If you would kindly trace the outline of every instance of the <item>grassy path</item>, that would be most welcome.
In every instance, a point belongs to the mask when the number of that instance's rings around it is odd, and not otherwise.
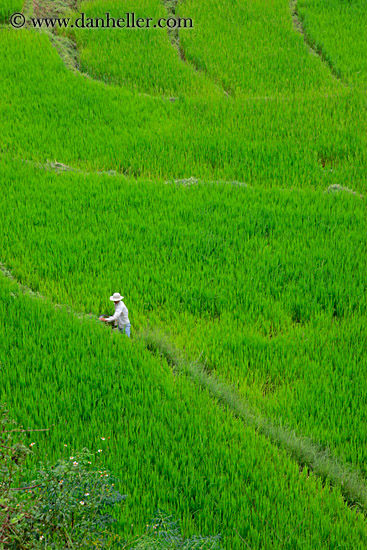
[[[194,383],[209,391],[210,395],[216,399],[220,405],[228,407],[236,417],[240,418],[247,424],[251,426],[264,435],[277,445],[285,449],[301,468],[307,467],[316,475],[322,479],[330,482],[335,486],[339,486],[348,504],[359,507],[361,511],[367,512],[367,485],[361,473],[347,464],[342,463],[330,454],[328,449],[321,448],[309,438],[298,435],[292,430],[280,425],[273,424],[270,419],[253,412],[232,386],[220,381],[206,370],[205,366],[199,362],[187,360],[182,352],[174,348],[165,335],[153,329],[137,333],[136,338],[143,341],[148,350],[163,357],[177,373],[183,373],[191,378]],[[17,283],[22,292],[34,298],[51,302],[48,298],[26,286],[18,282],[4,264],[0,262],[0,272],[6,277]],[[74,311],[71,307],[65,304],[54,304],[54,308],[62,308],[80,319],[86,318],[98,320],[98,316]]]

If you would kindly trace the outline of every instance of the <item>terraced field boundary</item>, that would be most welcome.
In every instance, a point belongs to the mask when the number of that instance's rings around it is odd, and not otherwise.
[[[58,174],[65,172],[71,172],[81,174],[84,176],[94,175],[95,176],[109,176],[125,178],[129,177],[125,173],[114,170],[102,171],[87,171],[56,161],[48,161],[44,163],[20,158],[21,162],[32,166],[40,170],[44,170]],[[254,188],[245,182],[234,180],[204,180],[191,176],[188,178],[167,180],[163,183],[167,185],[180,185],[186,187],[205,183],[212,184],[224,184],[251,189]],[[335,186],[335,191],[345,190],[357,195],[354,191],[339,186]],[[5,157],[0,154],[0,159]],[[19,159],[13,158],[14,161],[18,161]],[[2,265],[0,261],[0,266]]]
[[[188,361],[182,352],[174,348],[165,334],[153,329],[143,331],[137,334],[136,338],[144,342],[147,349],[153,353],[162,355],[172,368],[174,373],[182,373],[190,377],[192,381],[209,392],[211,396],[215,398],[221,406],[227,407],[237,417],[267,437],[275,444],[285,449],[299,465],[301,469],[308,468],[321,479],[330,481],[332,485],[340,487],[345,499],[350,506],[356,507],[363,513],[367,513],[367,486],[362,474],[348,464],[344,464],[330,454],[329,450],[321,447],[308,438],[298,435],[292,430],[286,427],[272,423],[269,419],[253,411],[238,394],[233,387],[210,374],[204,365],[197,361]],[[52,303],[50,299],[17,281],[8,268],[0,261],[0,272],[7,278],[17,283],[21,292],[34,298],[44,300]],[[61,308],[80,319],[86,318],[98,320],[98,316],[92,313],[88,314],[74,311],[71,307],[65,304],[53,304],[55,308]]]
[[[347,84],[343,78],[340,71],[335,67],[330,60],[325,54],[322,48],[314,41],[310,37],[306,32],[303,24],[302,20],[299,15],[297,5],[297,0],[290,0],[289,4],[294,28],[296,31],[303,35],[304,41],[310,52],[320,58],[322,62],[328,66],[333,76],[339,80],[343,84],[347,87]]]
[[[71,71],[80,74],[89,79],[101,82],[102,80],[96,78],[81,70],[79,58],[79,51],[75,39],[70,35],[61,34],[56,32],[57,28],[44,26],[41,28],[37,28],[37,32],[45,33],[53,46],[54,46],[65,65]],[[78,8],[78,4],[77,0],[61,0],[56,4],[47,0],[26,0],[23,8],[23,12],[27,19],[32,17],[51,18],[58,18],[69,17],[73,13],[77,13]],[[180,40],[178,29],[171,29],[167,28],[168,36],[173,48],[177,50],[179,59],[190,66],[195,72],[202,72],[201,68],[191,60],[187,59]],[[163,3],[167,12],[168,17],[176,18],[176,11],[178,0],[164,0]],[[224,95],[228,97],[231,91],[224,89],[223,85],[213,80],[213,82]],[[170,97],[169,96],[156,98],[172,101],[177,101],[178,97]],[[137,94],[155,98],[156,96],[147,93]]]
[[[179,58],[184,62],[189,64],[194,70],[198,72],[203,71],[203,69],[192,59],[188,60],[186,56],[185,51],[182,45],[180,38],[179,29],[177,28],[175,29],[168,29],[168,35],[172,45],[178,52]],[[163,3],[167,11],[169,17],[177,18],[177,8],[179,0],[163,0]],[[234,94],[230,89],[224,87],[223,83],[219,83],[208,73],[210,72],[204,70],[204,71],[211,79],[215,85],[219,87],[226,97],[228,97]]]
[[[53,162],[49,161],[44,163],[23,159],[21,161],[41,170],[51,171],[57,174],[64,172],[72,172],[84,175],[84,176],[95,175],[99,176],[103,175],[126,178],[128,176],[115,170],[101,171],[87,171],[58,162]],[[192,176],[188,178],[168,180],[164,182],[167,185],[181,185],[185,187],[188,187],[204,183],[204,180]],[[323,191],[326,193],[347,193],[357,196],[361,199],[365,199],[365,195],[358,193],[352,189],[338,184],[333,184]],[[252,189],[254,188],[247,183],[235,180],[205,180],[206,183],[211,184],[223,184]],[[280,189],[280,191],[289,191],[289,189]],[[0,153],[0,159],[3,157]],[[0,261],[0,270],[2,265]]]

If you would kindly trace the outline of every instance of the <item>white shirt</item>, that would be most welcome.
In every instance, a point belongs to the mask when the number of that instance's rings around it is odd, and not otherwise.
[[[115,311],[114,315],[107,318],[108,323],[109,322],[117,320],[118,322],[118,327],[122,329],[125,325],[130,324],[130,322],[128,316],[128,310],[124,303],[121,301],[116,304],[114,304],[115,306]]]

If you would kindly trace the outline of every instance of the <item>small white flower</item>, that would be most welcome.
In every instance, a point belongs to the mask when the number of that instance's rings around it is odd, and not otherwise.
[[[70,460],[73,460],[75,458],[72,456],[70,456]]]
[[[33,441],[29,446],[31,447],[35,445],[35,444]]]
[[[102,453],[102,449],[98,449],[99,454],[101,451]]]
[[[44,537],[42,534],[40,537],[40,540],[43,540],[44,538]]]
[[[73,464],[75,466],[79,465],[78,464],[78,462],[74,461]]]
[[[83,505],[85,504],[84,501],[80,501],[80,504]]]
[[[105,439],[105,437],[103,437],[100,439],[104,441]]]
[[[67,444],[64,444],[64,447],[67,447]]]
[[[85,496],[89,496],[89,493],[85,493]]]

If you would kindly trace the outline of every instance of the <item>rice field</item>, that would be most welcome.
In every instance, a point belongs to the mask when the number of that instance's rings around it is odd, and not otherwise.
[[[0,93],[2,98],[3,123],[0,130],[1,150],[15,158],[42,162],[55,161],[89,171],[115,170],[127,176],[169,180],[193,177],[209,180],[241,181],[251,185],[316,188],[326,189],[330,185],[346,185],[359,192],[365,191],[366,139],[365,100],[362,94],[342,88],[336,95],[312,98],[295,95],[264,100],[233,101],[227,97],[211,102],[212,109],[205,102],[205,97],[197,99],[189,98],[177,102],[138,95],[127,88],[109,86],[99,81],[92,81],[67,69],[45,34],[3,30],[1,34],[2,48]]]
[[[92,32],[88,29],[70,29],[67,34],[72,35],[76,42],[80,53],[80,69],[95,78],[110,83],[116,84],[143,94],[176,98],[205,96],[214,100],[223,97],[223,91],[207,76],[181,60],[177,49],[173,47],[168,33],[166,29],[155,28],[122,32],[118,27],[105,33]],[[138,2],[124,2],[123,13],[134,13],[136,17],[150,17],[155,21],[168,16],[165,5],[158,0],[146,0]],[[83,12],[87,18],[103,17],[107,12],[116,19],[122,16],[121,5],[118,1],[81,2],[78,13],[74,15],[74,20]]]
[[[196,23],[194,29],[183,29],[181,34],[183,47],[187,54],[188,59],[193,60],[202,68],[219,81],[236,97],[248,96],[263,97],[302,93],[303,98],[308,95],[323,95],[340,91],[342,85],[334,80],[329,69],[319,60],[312,57],[304,46],[302,36],[294,30],[288,3],[281,0],[275,0],[266,5],[260,0],[248,3],[237,0],[227,3],[205,0],[199,3],[194,0],[187,0],[183,3],[179,3],[179,14],[191,14]]]
[[[328,63],[335,67],[341,78],[351,85],[366,90],[367,67],[365,51],[366,39],[364,30],[366,26],[366,0],[359,0],[345,3],[339,0],[324,2],[317,0],[300,0],[298,3],[300,16],[311,43],[321,52]]]
[[[14,3],[0,4],[0,75],[0,268],[0,396],[21,425],[52,428],[49,433],[32,434],[35,452],[30,469],[41,459],[57,460],[86,447],[120,479],[120,491],[129,496],[119,510],[117,531],[127,540],[141,535],[158,507],[180,519],[184,536],[221,534],[223,549],[301,548],[366,548],[365,505],[344,492],[343,484],[331,484],[327,471],[321,478],[233,412],[224,395],[219,399],[184,373],[176,371],[163,353],[153,353],[144,343],[144,335],[156,330],[193,365],[198,363],[217,380],[231,386],[246,406],[275,426],[285,427],[331,453],[333,458],[365,478],[367,471],[366,432],[366,291],[367,253],[366,180],[367,157],[365,35],[359,31],[365,2],[314,1],[228,2],[144,0],[137,5],[131,1],[122,9],[154,18],[170,15],[193,18],[194,27],[170,34],[166,30],[68,29],[54,35],[30,29],[14,30],[6,22],[12,12],[31,9]],[[98,315],[110,308],[109,296],[117,290],[124,295],[133,329],[130,341],[97,322]],[[72,5],[71,21],[84,12],[88,17],[123,16],[118,2],[100,0]],[[59,38],[74,48],[78,66],[68,65],[57,47]]]
[[[260,436],[214,404],[209,395],[201,392],[184,377],[173,377],[170,368],[165,362],[150,355],[143,347],[101,329],[94,320],[82,322],[65,311],[56,309],[48,303],[22,294],[16,284],[1,279],[1,337],[4,344],[1,350],[1,393],[25,427],[33,426],[52,427],[50,433],[29,433],[35,450],[50,459],[72,456],[77,448],[88,447],[96,454],[95,462],[118,472],[121,490],[128,496],[120,512],[120,530],[126,538],[144,530],[147,519],[153,516],[156,507],[173,510],[181,519],[185,533],[222,534],[226,548],[243,548],[242,538],[254,547],[319,548],[328,540],[332,544],[343,542],[345,548],[363,548],[366,543],[366,528],[363,516],[345,506],[339,490],[333,491],[305,471],[300,474],[298,465]]]
[[[19,0],[5,0],[7,1],[1,3],[0,6],[0,24],[6,22],[11,14],[18,12],[22,9],[22,2]]]
[[[55,174],[23,164],[8,191],[11,202],[17,200],[18,224],[12,211],[5,207],[1,213],[2,231],[5,237],[2,256],[16,278],[59,303],[69,304],[78,311],[98,313],[106,308],[106,298],[122,283],[133,305],[132,323],[142,330],[148,322],[156,324],[173,336],[180,348],[184,347],[194,360],[202,354],[211,369],[237,385],[258,406],[270,410],[295,427],[334,448],[343,458],[365,469],[366,460],[363,444],[365,422],[363,385],[347,382],[363,376],[365,362],[363,328],[366,311],[366,227],[365,204],[359,196],[311,191],[259,190],[229,184],[197,184],[189,187],[143,181],[132,184],[126,180],[105,175],[87,177],[72,173]],[[347,406],[353,418],[354,428],[351,434],[349,416],[339,414]],[[321,419],[313,407],[322,400],[323,414]],[[227,223],[226,212],[231,212],[231,224]],[[121,218],[121,212],[128,212],[128,218]],[[332,386],[334,398],[329,401]]]

